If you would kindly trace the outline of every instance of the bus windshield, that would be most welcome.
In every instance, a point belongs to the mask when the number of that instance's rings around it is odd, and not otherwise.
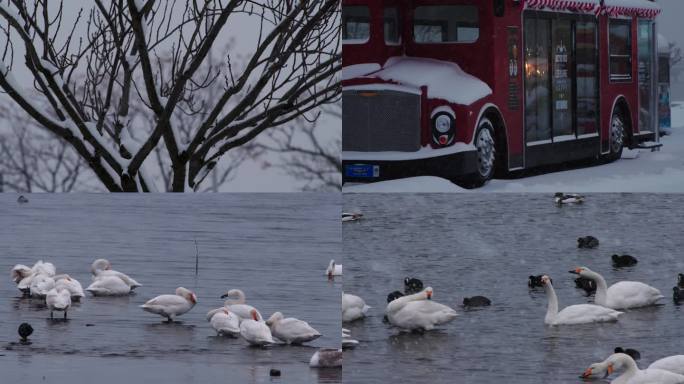
[[[466,6],[440,5],[438,6],[420,6],[415,9],[413,24],[413,38],[416,43],[432,44],[435,43],[471,43],[477,41],[479,37],[479,18],[477,6]]]

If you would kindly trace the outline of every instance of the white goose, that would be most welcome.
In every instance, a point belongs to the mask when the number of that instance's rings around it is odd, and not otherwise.
[[[600,322],[613,322],[618,320],[618,316],[623,313],[599,305],[587,304],[581,304],[568,306],[559,312],[559,305],[557,296],[549,277],[545,275],[541,279],[545,289],[548,299],[548,304],[545,322],[548,325],[567,325],[582,324]]]
[[[614,309],[628,309],[656,305],[660,299],[665,298],[659,290],[641,282],[623,281],[614,284],[608,288],[605,279],[599,274],[585,267],[579,267],[569,273],[577,274],[594,281],[597,287],[594,302],[599,305]]]
[[[142,285],[124,273],[112,270],[111,263],[105,259],[96,259],[91,266],[91,271],[93,275],[93,283],[85,290],[96,296],[121,296],[130,294],[136,288]]]
[[[342,296],[342,322],[351,322],[365,317],[368,311],[371,307],[367,305],[364,300],[360,297],[355,295],[343,293]]]
[[[225,308],[239,316],[242,319],[252,319],[252,310],[256,311],[257,315],[261,320],[263,318],[259,311],[254,307],[245,303],[246,301],[246,297],[243,291],[239,289],[231,289],[220,297],[221,299],[228,298],[224,304]],[[209,312],[207,315],[209,316]]]
[[[210,318],[210,323],[212,327],[216,331],[219,336],[224,335],[224,336],[237,337],[240,333],[240,318],[235,314],[231,312],[226,308],[221,308]]]
[[[262,319],[256,310],[251,310],[251,319],[243,319],[240,324],[240,334],[249,344],[257,346],[266,346],[270,344],[274,344],[275,342],[272,337],[270,329]]]
[[[660,369],[672,372],[677,374],[684,375],[684,355],[676,355],[663,358],[658,360],[652,363],[648,368],[651,369]]]
[[[160,315],[167,318],[168,322],[172,322],[175,316],[179,316],[187,312],[193,308],[197,301],[196,295],[191,291],[183,287],[178,287],[175,292],[175,295],[171,295],[167,294],[158,296],[146,302],[144,305],[140,306],[144,311]]]
[[[310,367],[319,368],[335,368],[342,367],[343,357],[343,353],[341,349],[321,348],[313,354],[311,358],[309,363]]]
[[[457,316],[456,311],[445,305],[432,301],[433,289],[428,287],[416,294],[399,297],[388,304],[386,311],[387,317],[390,323],[397,327],[408,330],[423,330],[428,331],[434,329],[435,326],[453,321]]]
[[[343,268],[341,264],[337,264],[336,265],[335,260],[330,260],[330,262],[325,272],[328,277],[328,279],[332,280],[335,276],[342,276],[343,274]]]
[[[52,320],[53,317],[53,311],[60,311],[64,312],[64,319],[67,319],[67,313],[71,305],[71,296],[68,290],[64,289],[59,289],[52,288],[46,295],[46,302],[47,306],[50,311],[50,316]]]
[[[55,282],[55,286],[57,290],[63,289],[67,290],[70,294],[72,301],[80,301],[81,298],[85,296],[83,289],[81,285],[77,280],[72,278],[67,274],[62,274],[54,277]]]
[[[645,370],[640,370],[635,362],[630,356],[623,353],[618,353],[610,356],[603,362],[593,364],[582,374],[581,378],[586,378],[595,377],[596,374],[605,372],[609,375],[616,371],[623,370],[622,374],[610,383],[613,384],[684,384],[684,375],[681,375],[661,369],[649,368]]]
[[[306,322],[295,318],[285,318],[281,312],[276,312],[265,322],[270,328],[272,335],[278,339],[288,344],[300,344],[314,340],[320,337],[320,333]]]

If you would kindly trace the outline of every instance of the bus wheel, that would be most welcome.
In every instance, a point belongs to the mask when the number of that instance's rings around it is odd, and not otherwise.
[[[477,166],[476,172],[469,177],[464,184],[465,188],[477,188],[482,186],[486,183],[493,177],[495,169],[496,149],[496,143],[494,137],[494,130],[492,122],[486,118],[482,118],[478,126],[474,141],[474,144],[477,150]]]
[[[610,142],[610,153],[608,157],[608,161],[614,161],[620,158],[622,154],[624,146],[625,134],[625,125],[622,114],[619,110],[615,110],[611,119]]]

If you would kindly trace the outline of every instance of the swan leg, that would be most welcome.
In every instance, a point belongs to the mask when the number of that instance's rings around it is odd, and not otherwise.
[[[64,320],[67,320],[67,311],[65,311],[64,314]]]
[[[53,312],[52,310],[50,313],[50,318],[53,319],[54,319]]]

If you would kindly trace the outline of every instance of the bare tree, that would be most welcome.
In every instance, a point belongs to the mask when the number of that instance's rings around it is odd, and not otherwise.
[[[74,152],[68,143],[41,129],[22,111],[16,111],[0,104],[0,113],[4,118],[5,125],[0,127],[0,171],[3,187],[9,190],[20,193],[47,192],[98,191],[97,186],[87,182],[93,178],[89,174],[88,167],[84,160]]]
[[[184,1],[95,0],[92,9],[80,9],[73,26],[64,26],[64,3],[35,0],[30,5],[21,0],[0,0],[0,18],[8,22],[0,27],[0,87],[40,125],[69,144],[87,163],[101,183],[110,191],[151,191],[152,181],[142,167],[146,161],[157,156],[168,157],[166,173],[173,191],[200,190],[201,184],[227,153],[245,145],[263,133],[304,116],[310,119],[319,107],[337,99],[341,90],[334,76],[341,68],[338,0],[188,0]],[[231,33],[253,33],[255,41],[252,51],[245,53],[246,63],[238,68],[230,54],[218,63],[209,61],[213,46]],[[49,109],[42,109],[12,76],[19,61],[16,55],[23,55],[25,69],[32,75],[33,86]],[[231,20],[251,20],[254,31],[230,31]],[[197,117],[181,134],[177,119],[179,113]],[[140,119],[131,113],[132,105],[144,106],[151,119]],[[221,92],[213,99],[201,98],[202,92],[219,83]]]
[[[278,163],[272,164],[266,160],[262,160],[265,166],[273,166],[281,169],[296,179],[304,182],[303,190],[341,190],[341,175],[342,169],[341,156],[341,134],[330,135],[325,130],[333,129],[329,126],[322,127],[319,120],[309,121],[301,118],[285,129],[270,132],[267,136],[252,144],[248,147],[257,156],[263,159],[269,154],[277,154],[281,156]],[[322,108],[322,112],[330,118],[341,121],[341,105],[337,104]],[[324,140],[325,132],[330,136],[334,136],[332,140]]]

